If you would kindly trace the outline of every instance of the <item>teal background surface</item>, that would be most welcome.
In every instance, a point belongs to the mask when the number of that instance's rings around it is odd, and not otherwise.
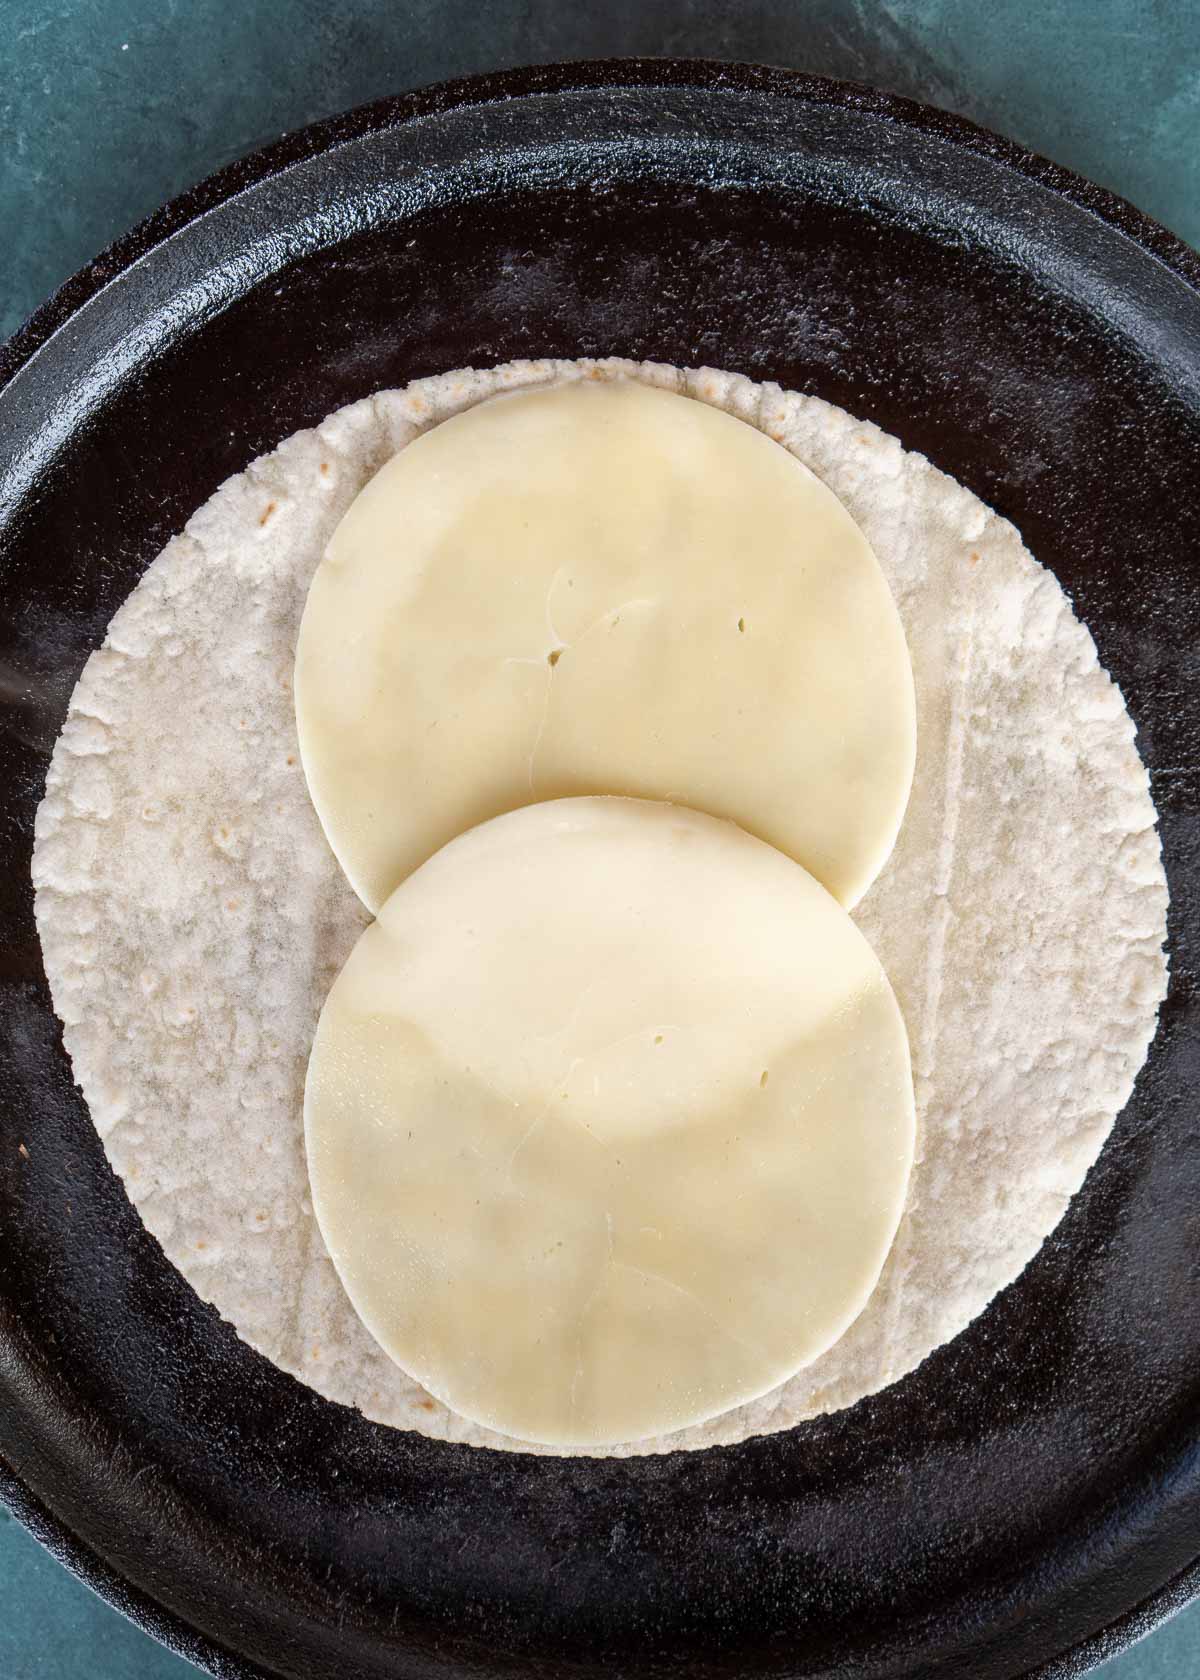
[[[340,0],[0,0],[0,338],[8,335],[68,275],[166,199],[248,150],[327,114],[427,82],[524,63],[625,54],[700,56],[763,61],[866,82],[967,115],[1119,192],[1191,242],[1200,246],[1200,5],[1190,0]],[[0,1506],[0,1680],[185,1680],[197,1671],[154,1644],[59,1567]],[[1200,1675],[1199,1604],[1096,1672],[1104,1680],[1189,1680]]]

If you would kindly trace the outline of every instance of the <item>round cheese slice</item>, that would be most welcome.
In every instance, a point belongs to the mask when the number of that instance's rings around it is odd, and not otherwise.
[[[497,398],[444,421],[402,449],[359,494],[336,530],[310,588],[296,651],[296,704],[302,758],[314,804],[347,878],[372,911],[422,861],[467,827],[528,803],[603,792],[674,801],[729,818],[805,865],[847,907],[863,894],[891,851],[907,800],[914,764],[914,695],[908,651],[890,590],[865,537],[834,495],[792,455],[753,426],[696,400],[628,381],[580,381]]]
[[[462,1416],[523,1440],[577,1448],[640,1439],[697,1423],[768,1390],[829,1347],[856,1317],[874,1287],[899,1222],[913,1155],[914,1112],[906,1029],[879,962],[844,910],[804,869],[731,824],[677,806],[610,797],[543,803],[493,820],[453,841],[398,888],[357,944],[325,1003],[309,1065],[304,1124],[315,1211],[333,1262],[359,1315],[385,1351]]]

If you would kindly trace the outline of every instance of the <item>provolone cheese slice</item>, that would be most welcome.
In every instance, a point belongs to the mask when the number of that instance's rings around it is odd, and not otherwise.
[[[789,453],[751,425],[687,397],[623,381],[573,383],[495,399],[445,421],[406,446],[371,481],[342,519],[311,585],[296,652],[296,702],[302,758],[317,813],[351,884],[373,911],[411,870],[459,832],[520,805],[576,794],[609,793],[670,800],[729,818],[804,864],[847,907],[859,899],[891,851],[908,796],[914,761],[914,698],[908,651],[890,591],[865,537],[833,494]]]
[[[766,1391],[833,1344],[873,1290],[900,1218],[913,1152],[914,1111],[906,1034],[894,996],[871,949],[837,902],[800,866],[726,822],[667,804],[584,797],[539,805],[495,819],[453,841],[398,888],[358,943],[325,1003],[310,1061],[304,1121],[315,1210],[332,1258],[358,1314],[388,1354],[461,1415],[520,1439],[573,1447],[633,1440],[694,1424]]]

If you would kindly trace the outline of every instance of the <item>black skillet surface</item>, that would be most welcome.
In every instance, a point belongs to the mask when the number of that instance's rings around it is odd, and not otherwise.
[[[154,1632],[218,1674],[366,1680],[381,1676],[957,1676],[1078,1675],[1200,1585],[1200,1138],[1197,1127],[1200,731],[1200,260],[1125,204],[961,121],[859,89],[756,68],[642,62],[520,72],[393,100],[295,135],[181,198],[68,285],[0,355],[2,806],[0,1093],[0,1420],[5,1496],[62,1558]],[[629,1462],[558,1461],[475,1452],[390,1432],[320,1399],[247,1350],[169,1267],[124,1200],[73,1087],[44,985],[28,876],[32,824],[52,743],[81,663],[151,557],[222,478],[285,435],[374,388],[469,362],[606,352],[728,367],[816,392],[896,432],[1014,520],[1070,591],[1129,700],[1154,777],[1173,896],[1171,1000],[1140,1086],[1085,1190],[1039,1258],[973,1327],[900,1385],[849,1412],[743,1447]]]

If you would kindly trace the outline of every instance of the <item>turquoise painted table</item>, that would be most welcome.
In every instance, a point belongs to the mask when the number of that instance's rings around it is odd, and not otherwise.
[[[525,62],[631,54],[691,55],[765,61],[867,82],[966,114],[1111,187],[1200,246],[1200,10],[1187,0],[773,0],[486,0],[158,0],[0,0],[0,337],[7,336],[56,285],[123,230],[192,182],[257,145],[329,113],[423,83]],[[15,1680],[182,1680],[196,1671],[151,1642],[54,1563],[0,1507],[0,1678]],[[1186,1680],[1200,1674],[1200,1604],[1097,1672],[1105,1680]]]

